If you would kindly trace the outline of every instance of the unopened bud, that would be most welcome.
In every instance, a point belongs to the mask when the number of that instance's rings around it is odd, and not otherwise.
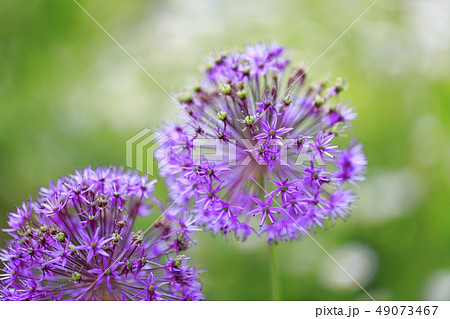
[[[65,234],[62,232],[60,232],[55,236],[58,241],[61,242],[65,240]]]
[[[316,105],[320,106],[324,104],[324,100],[322,96],[318,95],[316,96],[314,101]]]
[[[253,125],[255,121],[255,117],[253,116],[246,116],[245,119],[246,124],[249,125]]]
[[[242,99],[246,98],[247,94],[248,93],[244,90],[241,90],[236,93],[239,98]]]
[[[223,111],[221,111],[217,113],[217,116],[219,120],[224,121],[227,119],[227,113]]]
[[[227,84],[223,85],[221,88],[221,92],[226,95],[229,95],[231,92],[231,85]]]
[[[81,279],[81,275],[77,272],[73,272],[75,273],[72,273],[71,280],[75,282],[79,281]]]

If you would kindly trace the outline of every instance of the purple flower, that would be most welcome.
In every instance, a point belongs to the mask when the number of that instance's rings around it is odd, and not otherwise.
[[[31,205],[30,204],[32,203],[31,198],[29,203],[23,203],[21,207],[17,207],[16,212],[14,212],[10,213],[9,217],[9,221],[7,223],[9,227],[12,227],[9,229],[2,229],[3,231],[8,232],[12,232],[21,227],[29,220],[32,213]]]
[[[284,50],[284,48],[275,44],[266,45],[262,43],[252,46],[247,46],[245,54],[242,57],[247,63],[251,75],[257,77],[260,75],[266,75],[267,72],[272,71],[279,72],[283,70],[288,63],[286,59],[280,58]]]
[[[267,139],[281,139],[281,135],[285,134],[294,129],[292,128],[288,128],[280,127],[282,128],[277,127],[277,125],[276,120],[271,124],[269,125],[263,121],[260,122],[260,123],[263,133],[257,135],[252,138],[256,140]]]
[[[243,52],[220,54],[211,60],[202,83],[180,99],[180,104],[190,116],[183,119],[186,124],[170,125],[164,133],[170,138],[158,152],[157,158],[167,164],[159,171],[167,182],[172,197],[178,199],[175,211],[194,215],[198,225],[214,233],[233,234],[244,240],[253,231],[259,235],[266,234],[269,241],[288,240],[300,237],[307,231],[314,231],[316,226],[325,227],[326,220],[346,217],[350,211],[350,203],[356,199],[348,193],[357,181],[362,180],[366,161],[360,145],[352,144],[346,149],[335,145],[335,137],[341,137],[356,115],[346,104],[338,101],[339,94],[346,88],[344,80],[338,79],[335,85],[317,84],[308,86],[304,69],[287,69],[290,61],[284,54],[284,48],[275,44],[258,44],[254,46],[247,46]],[[251,225],[258,225],[254,230]]]
[[[364,174],[367,163],[366,157],[362,151],[362,145],[357,145],[355,141],[352,141],[347,149],[343,150],[337,160],[337,167],[338,169],[334,176],[342,183],[347,181],[355,185],[357,181],[365,180],[363,174]]]
[[[311,142],[310,145],[314,151],[312,157],[315,159],[317,155],[321,158],[322,161],[325,161],[324,155],[326,155],[332,158],[333,158],[333,155],[329,153],[337,152],[339,151],[335,149],[339,146],[334,146],[330,144],[330,143],[334,136],[335,135],[330,133],[326,135],[324,131],[320,131],[317,135],[315,142]]]
[[[95,170],[87,168],[51,184],[49,189],[41,189],[39,198],[25,203],[10,215],[9,227],[6,231],[13,237],[0,252],[0,259],[3,264],[0,279],[0,300],[202,300],[201,285],[197,278],[197,271],[187,265],[188,258],[178,254],[188,248],[192,240],[190,236],[195,228],[192,217],[175,219],[165,218],[157,222],[147,231],[133,231],[136,215],[152,213],[154,205],[161,206],[158,201],[151,200],[155,182],[130,171],[126,172],[112,167],[101,167]]]
[[[100,227],[97,227],[95,232],[93,236],[88,234],[84,234],[84,243],[81,245],[75,247],[75,250],[88,251],[86,259],[87,263],[91,262],[92,257],[96,255],[102,255],[108,257],[110,256],[104,249],[104,247],[108,247],[108,243],[114,239],[114,237],[100,238],[99,235]]]
[[[334,223],[335,219],[339,218],[346,219],[348,215],[351,208],[351,204],[355,199],[355,195],[349,191],[337,191],[331,195],[328,200],[326,204],[329,215]]]
[[[146,281],[139,279],[138,278],[138,282],[142,285],[141,291],[140,291],[133,297],[137,297],[143,294],[144,294],[146,300],[165,300],[159,291],[162,286],[167,285],[170,283],[168,282],[163,282],[157,283],[152,273]]]
[[[357,115],[353,112],[353,108],[346,108],[347,104],[341,105],[339,104],[335,106],[337,107],[331,108],[329,109],[326,115],[323,119],[325,121],[331,126],[337,123],[344,122],[349,122],[355,119]]]
[[[297,184],[297,181],[288,182],[288,178],[282,181],[274,181],[269,179],[269,181],[276,185],[277,187],[272,192],[268,193],[265,197],[275,198],[273,197],[281,194],[281,198],[285,203],[289,197],[289,194],[291,194],[297,191],[297,189],[295,185]]]
[[[263,202],[257,198],[253,198],[254,202],[259,207],[249,212],[248,215],[254,215],[252,216],[261,215],[260,220],[260,228],[266,221],[266,219],[268,219],[267,221],[273,224],[277,221],[277,220],[274,214],[279,213],[283,209],[279,207],[273,207],[272,204],[272,198],[268,198],[267,202]]]
[[[324,168],[322,167],[316,168],[313,161],[311,161],[310,164],[310,168],[307,168],[303,171],[305,172],[305,176],[303,180],[304,184],[309,186],[314,189],[319,188],[320,188],[322,184],[330,182],[330,178],[328,176],[328,171]]]

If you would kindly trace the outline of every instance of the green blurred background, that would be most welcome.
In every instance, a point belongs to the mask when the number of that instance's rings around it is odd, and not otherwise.
[[[356,136],[364,143],[369,161],[367,179],[359,189],[360,200],[350,219],[315,235],[316,240],[378,300],[450,299],[450,110],[450,3],[445,0],[380,0],[310,70],[309,79],[348,77],[350,88],[345,94],[359,114],[350,135]],[[179,110],[170,99],[72,0],[1,0],[0,8],[0,228],[6,227],[6,214],[30,196],[36,196],[40,186],[87,165],[125,164],[125,141],[143,129],[160,127],[165,119],[175,118]],[[160,1],[79,0],[80,4],[107,30],[170,92],[181,90],[189,81],[201,77],[199,67],[212,49],[240,49],[245,44],[271,40],[295,50],[294,62],[310,64],[371,4],[372,0],[232,1],[182,0]],[[265,300],[270,298],[268,274],[264,242],[254,237],[245,243],[198,233],[198,245],[188,252],[194,264],[207,271],[201,275],[207,300]],[[281,244],[278,249],[284,298],[288,300],[364,300],[368,298],[354,283],[309,237],[297,242]],[[161,183],[157,196],[163,197],[164,188]],[[0,243],[7,237],[0,234]],[[141,220],[144,228],[148,221]]]

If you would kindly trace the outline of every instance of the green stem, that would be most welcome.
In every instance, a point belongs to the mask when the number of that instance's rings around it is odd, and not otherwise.
[[[271,288],[271,296],[272,300],[277,301],[281,300],[282,297],[281,292],[281,283],[279,273],[278,261],[276,251],[276,243],[267,243],[267,254],[269,269],[269,273]]]

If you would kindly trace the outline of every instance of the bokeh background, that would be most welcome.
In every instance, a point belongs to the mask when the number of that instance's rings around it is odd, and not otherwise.
[[[378,300],[450,299],[450,3],[446,0],[380,0],[310,70],[309,79],[347,77],[351,86],[345,96],[360,114],[350,134],[364,142],[369,162],[367,179],[359,189],[360,199],[350,219],[315,235],[316,240]],[[164,120],[176,117],[180,109],[73,1],[36,0],[32,1],[1,0],[0,9],[0,228],[6,227],[6,214],[30,196],[36,196],[40,186],[87,165],[125,165],[125,141],[143,129],[162,127]],[[372,0],[237,1],[177,0],[155,1],[78,0],[80,4],[107,30],[170,92],[177,92],[200,75],[199,67],[212,49],[240,49],[245,44],[261,41],[275,41],[295,50],[294,61],[308,66],[371,4]],[[254,238],[244,243],[208,234],[197,234],[198,245],[189,252],[193,263],[206,270],[201,276],[208,300],[265,300],[270,298],[268,274],[264,241]],[[364,300],[368,298],[340,268],[308,237],[300,241],[278,245],[284,300]],[[160,183],[157,196],[164,197],[164,186]],[[142,218],[140,228],[150,223]],[[7,236],[1,233],[0,244]]]

